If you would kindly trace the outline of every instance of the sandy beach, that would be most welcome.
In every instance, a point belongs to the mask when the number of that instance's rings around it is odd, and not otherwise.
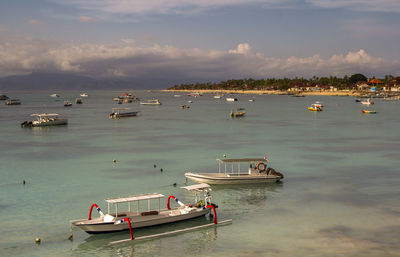
[[[329,91],[307,92],[294,92],[274,90],[208,90],[204,89],[198,90],[172,90],[166,89],[168,90],[160,90],[163,92],[180,92],[189,93],[196,92],[201,93],[224,94],[255,94],[262,95],[260,94],[279,95],[297,94],[304,95],[315,95],[338,96],[360,96],[361,92],[353,91]]]

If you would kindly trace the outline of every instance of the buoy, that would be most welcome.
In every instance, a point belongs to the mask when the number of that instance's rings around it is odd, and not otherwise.
[[[39,237],[35,239],[35,242],[38,244],[40,244],[41,240]]]
[[[177,185],[177,183],[173,183],[173,186],[176,187]]]
[[[155,163],[154,166],[155,169],[157,167]]]
[[[161,167],[160,172],[163,172],[163,169]]]
[[[115,159],[113,159],[113,163],[116,163],[118,161]]]
[[[24,186],[26,183],[26,181],[24,179],[23,182]]]

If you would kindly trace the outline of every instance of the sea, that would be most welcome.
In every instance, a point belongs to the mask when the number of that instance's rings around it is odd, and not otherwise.
[[[349,96],[317,96],[295,97],[276,95],[228,95],[216,100],[210,93],[194,99],[185,93],[153,91],[134,91],[135,95],[142,100],[157,98],[163,103],[159,106],[144,106],[136,102],[119,105],[111,99],[124,91],[105,91],[87,91],[89,97],[83,99],[83,104],[64,107],[63,100],[73,101],[82,92],[68,91],[1,92],[13,98],[19,98],[23,104],[16,106],[7,106],[0,102],[0,256],[265,256],[400,256],[400,101],[384,101],[376,98],[374,106],[364,107]],[[87,218],[90,206],[95,202],[107,213],[107,204],[103,199],[149,193],[160,193],[166,196],[173,195],[185,203],[193,201],[192,195],[181,187],[185,186],[184,172],[216,172],[218,168],[217,158],[262,158],[267,155],[270,166],[285,175],[281,183],[248,185],[212,186],[212,201],[218,205],[217,216],[219,221],[232,219],[232,223],[158,238],[111,245],[111,242],[129,238],[129,232],[94,235],[87,234],[78,228],[73,228],[70,241],[70,220]],[[31,113],[57,113],[69,121],[67,126],[40,128],[21,128],[20,123],[31,118]],[[211,223],[213,218],[207,215],[190,221],[156,227],[133,230],[134,236],[149,235]],[[108,119],[112,109],[117,107],[140,111],[140,116],[120,119]],[[230,111],[241,107],[247,110],[245,117],[233,119],[229,117]],[[309,112],[306,107],[316,101],[322,102],[324,107],[322,112]],[[362,114],[361,109],[377,110],[377,114]],[[238,102],[226,102],[226,96],[236,97]],[[54,93],[60,94],[60,98],[49,97]],[[182,109],[181,105],[190,105],[189,109]],[[35,243],[36,238],[42,239],[40,244]],[[166,198],[160,204],[166,207]]]

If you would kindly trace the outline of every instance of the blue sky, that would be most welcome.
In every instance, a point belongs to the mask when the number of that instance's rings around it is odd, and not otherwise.
[[[280,77],[342,76],[360,72],[368,76],[381,76],[388,74],[400,76],[400,0],[239,0],[78,0],[18,0],[2,0],[0,6],[0,76],[25,74],[36,71],[49,72],[68,72],[91,76],[150,78],[154,75],[202,81],[249,77],[259,78]]]

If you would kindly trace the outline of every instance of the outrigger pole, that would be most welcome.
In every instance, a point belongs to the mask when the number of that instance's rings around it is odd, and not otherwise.
[[[134,238],[134,240],[134,241],[139,240],[148,239],[170,235],[194,230],[212,226],[227,224],[232,222],[232,219],[227,219],[229,220],[224,220],[217,223],[216,224],[212,223],[207,224],[193,227],[177,230],[167,232],[156,234],[145,236],[138,237]],[[132,241],[133,239],[129,238],[129,239],[120,240],[111,242],[110,244],[112,245],[127,242]]]

